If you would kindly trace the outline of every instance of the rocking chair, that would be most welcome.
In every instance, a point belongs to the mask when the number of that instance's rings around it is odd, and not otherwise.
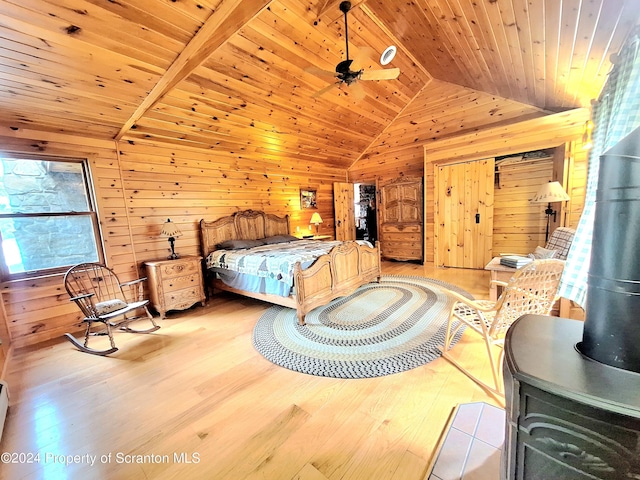
[[[151,333],[161,328],[155,322],[147,307],[149,301],[142,298],[143,291],[142,283],[146,278],[120,283],[116,274],[106,266],[95,263],[82,263],[69,269],[65,275],[64,280],[65,287],[70,297],[70,301],[74,301],[80,309],[84,315],[83,321],[86,325],[84,342],[82,343],[69,333],[65,334],[71,343],[82,352],[98,355],[108,355],[117,351],[113,337],[112,328],[119,328],[124,331],[134,333]],[[90,336],[108,335],[110,340],[111,348],[99,350],[88,347]],[[134,321],[144,319],[146,314],[153,327],[143,330],[132,329],[129,324]],[[95,323],[102,323],[104,328],[94,332],[91,327]],[[126,287],[131,293],[130,297],[136,296],[136,300],[128,301],[124,291]]]
[[[515,271],[508,283],[496,281],[504,290],[496,302],[485,300],[471,300],[454,292],[448,292],[456,301],[452,307],[448,323],[442,356],[482,387],[494,395],[503,396],[500,375],[500,369],[503,352],[504,337],[511,324],[520,317],[527,314],[549,315],[556,300],[557,290],[564,267],[564,261],[553,259],[535,260]],[[495,387],[490,386],[475,377],[458,363],[450,354],[451,345],[458,331],[465,326],[483,338],[488,356]],[[501,348],[498,359],[494,359],[493,346]]]

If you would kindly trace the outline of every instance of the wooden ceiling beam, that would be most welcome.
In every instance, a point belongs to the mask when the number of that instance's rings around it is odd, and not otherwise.
[[[199,30],[132,115],[124,124],[117,135],[116,140],[120,139],[149,109],[169,91],[185,78],[195,69],[207,60],[212,53],[225,43],[245,25],[271,4],[271,0],[222,0],[219,6],[212,14]]]

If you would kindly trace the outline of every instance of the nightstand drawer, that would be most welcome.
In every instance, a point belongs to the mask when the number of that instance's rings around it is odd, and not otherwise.
[[[193,288],[188,288],[171,292],[166,295],[167,310],[176,309],[184,309],[189,307],[201,300],[200,287],[191,287]]]
[[[198,273],[200,269],[200,262],[175,260],[171,262],[163,264],[161,267],[162,273],[163,278],[167,278],[172,277],[194,273]]]
[[[165,279],[163,281],[163,287],[164,291],[173,291],[177,289],[187,288],[190,286],[196,286],[200,284],[200,277],[199,273],[195,273],[191,275],[185,275],[177,277]]]

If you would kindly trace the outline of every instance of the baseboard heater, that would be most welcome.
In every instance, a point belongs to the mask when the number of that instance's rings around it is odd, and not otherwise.
[[[0,380],[0,440],[2,439],[2,435],[7,414],[9,399],[8,387],[5,381]]]

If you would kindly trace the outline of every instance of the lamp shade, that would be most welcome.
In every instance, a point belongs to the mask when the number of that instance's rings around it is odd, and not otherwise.
[[[182,233],[176,224],[167,219],[167,220],[163,225],[161,232],[161,235],[167,237],[174,237],[172,238],[181,237]]]
[[[570,200],[569,196],[564,190],[560,183],[556,181],[550,182],[543,185],[541,187],[531,200],[531,202],[536,203],[550,203]]]
[[[323,223],[323,221],[319,213],[315,212],[314,212],[310,220],[310,223],[317,225],[321,223]]]

